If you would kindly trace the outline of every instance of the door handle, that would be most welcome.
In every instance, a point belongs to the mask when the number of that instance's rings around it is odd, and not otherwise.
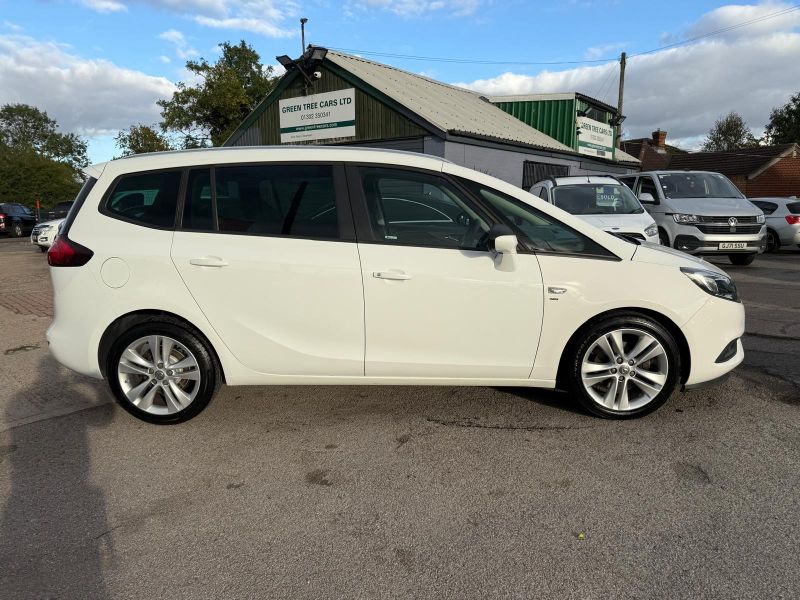
[[[228,265],[228,262],[223,259],[219,257],[213,256],[206,256],[189,259],[189,262],[191,265],[204,267],[224,267]]]
[[[390,270],[386,271],[381,271],[373,272],[373,277],[381,279],[392,280],[408,280],[412,277],[410,275],[400,270]]]

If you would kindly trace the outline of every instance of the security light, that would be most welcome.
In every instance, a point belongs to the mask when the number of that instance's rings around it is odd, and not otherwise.
[[[276,56],[276,60],[288,71],[296,67],[295,62],[287,55]]]
[[[310,57],[309,57],[311,61],[320,61],[320,62],[324,60],[327,54],[328,50],[322,47],[316,47],[316,46],[312,48]]]

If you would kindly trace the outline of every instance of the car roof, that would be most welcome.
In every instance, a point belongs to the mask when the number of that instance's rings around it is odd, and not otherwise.
[[[703,174],[722,175],[719,173],[714,171],[692,170],[678,169],[673,170],[663,170],[645,171],[635,174],[638,175],[656,175],[679,174],[686,174],[690,173],[697,174]]]
[[[596,184],[618,184],[620,183],[615,177],[603,175],[585,175],[583,176],[576,176],[558,177],[551,179],[555,186],[565,185]]]
[[[254,146],[207,148],[138,154],[103,163],[92,164],[83,171],[88,175],[97,178],[107,169],[117,174],[121,173],[200,165],[232,163],[264,162],[323,161],[350,162],[371,162],[385,164],[393,164],[440,170],[443,163],[450,162],[445,159],[426,154],[381,148],[305,145],[299,146],[286,145],[282,146]]]

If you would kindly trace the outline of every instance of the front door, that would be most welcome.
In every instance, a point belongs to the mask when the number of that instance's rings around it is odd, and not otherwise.
[[[363,293],[358,252],[352,236],[352,222],[343,192],[345,176],[331,165],[271,165],[207,167],[190,171],[180,229],[175,234],[172,249],[173,262],[195,300],[230,351],[244,366],[264,374],[363,376],[364,330]]]
[[[441,175],[429,172],[365,166],[348,171],[359,228],[359,246],[365,295],[365,375],[383,377],[469,378],[528,378],[535,356],[541,328],[543,298],[541,274],[535,254],[517,254],[513,272],[498,269],[495,253],[486,248],[486,234],[493,222],[471,197]]]

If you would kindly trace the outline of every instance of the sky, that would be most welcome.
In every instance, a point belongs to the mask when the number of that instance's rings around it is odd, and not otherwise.
[[[158,99],[171,97],[176,82],[189,80],[184,62],[201,57],[215,61],[220,42],[245,40],[257,50],[265,64],[275,64],[275,55],[300,55],[299,17],[307,17],[306,42],[338,49],[490,95],[577,91],[617,105],[618,55],[627,51],[624,136],[631,138],[649,136],[657,127],[668,132],[668,143],[696,150],[715,119],[731,111],[739,112],[757,136],[762,134],[772,108],[785,104],[800,88],[800,13],[791,2],[768,1],[737,4],[699,0],[533,0],[311,0],[0,0],[0,104],[21,102],[38,106],[58,121],[62,129],[87,137],[91,161],[105,161],[120,153],[112,141],[117,132],[135,123],[153,124],[159,121]],[[700,36],[756,19],[752,24],[707,37]],[[389,57],[373,53],[429,57],[424,59]],[[480,61],[491,64],[443,61],[432,58]],[[692,39],[689,44],[669,45]]]

